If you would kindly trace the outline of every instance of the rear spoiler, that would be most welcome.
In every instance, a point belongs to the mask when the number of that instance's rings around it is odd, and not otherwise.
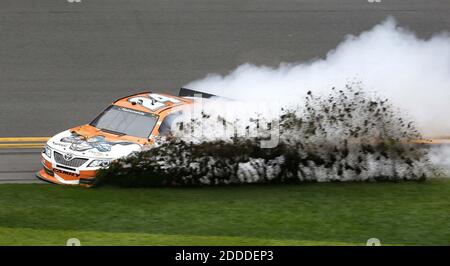
[[[178,96],[183,97],[197,97],[206,98],[217,97],[221,97],[219,96],[208,93],[203,92],[189,89],[185,88],[180,88]]]

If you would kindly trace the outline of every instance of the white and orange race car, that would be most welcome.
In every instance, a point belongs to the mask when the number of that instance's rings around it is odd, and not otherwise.
[[[171,123],[175,117],[181,114],[182,109],[194,102],[193,97],[209,98],[214,95],[181,88],[178,96],[148,92],[131,95],[117,100],[108,107],[89,124],[71,128],[56,135],[49,139],[42,152],[42,169],[35,174],[41,179],[53,183],[73,185],[93,185],[97,170],[103,167],[108,167],[111,161],[131,154],[140,151],[146,146],[152,145],[156,136],[170,133]]]

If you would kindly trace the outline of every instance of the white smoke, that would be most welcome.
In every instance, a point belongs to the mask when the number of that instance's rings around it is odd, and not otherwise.
[[[281,102],[285,104],[294,103],[302,100],[308,90],[316,94],[327,93],[333,87],[342,87],[350,81],[360,81],[365,90],[390,99],[397,106],[416,122],[419,129],[428,137],[445,136],[450,135],[450,35],[446,32],[433,35],[430,39],[420,39],[413,32],[398,26],[393,18],[389,18],[372,29],[357,36],[350,35],[333,50],[329,51],[325,58],[307,62],[287,63],[281,63],[278,67],[258,66],[247,63],[242,65],[225,76],[210,74],[203,79],[188,83],[186,87],[236,99],[255,102]]]
[[[441,171],[444,177],[450,177],[450,146],[446,145],[437,145],[430,149],[430,155],[429,153],[430,160],[433,164],[436,167]]]

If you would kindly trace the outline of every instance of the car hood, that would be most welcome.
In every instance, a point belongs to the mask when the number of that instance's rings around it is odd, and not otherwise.
[[[66,130],[52,137],[47,143],[49,147],[55,150],[58,150],[64,153],[70,153],[76,156],[82,156],[92,158],[102,158],[115,159],[126,156],[134,152],[142,151],[142,145],[138,143],[126,140],[108,138],[104,135],[100,134],[93,136],[84,136],[76,131]]]

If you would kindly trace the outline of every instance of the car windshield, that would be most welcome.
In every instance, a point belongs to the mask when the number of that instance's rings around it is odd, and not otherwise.
[[[96,119],[89,124],[103,131],[114,134],[121,135],[127,135],[144,138],[148,138],[152,131],[155,125],[158,120],[158,116],[150,113],[147,113],[134,110],[113,105],[111,105],[100,115]]]

